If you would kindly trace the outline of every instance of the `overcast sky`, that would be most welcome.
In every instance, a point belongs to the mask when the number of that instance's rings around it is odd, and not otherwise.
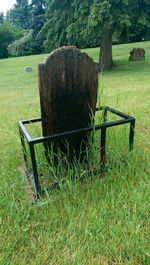
[[[16,1],[14,0],[0,0],[0,11],[6,12],[8,10],[6,9],[10,9]]]

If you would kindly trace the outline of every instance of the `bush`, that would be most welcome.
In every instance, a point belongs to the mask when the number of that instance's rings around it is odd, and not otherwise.
[[[30,31],[25,33],[23,37],[18,40],[16,40],[11,44],[8,46],[8,51],[10,56],[15,56],[13,57],[20,56],[29,55],[33,54],[34,46],[34,42],[32,34],[33,31],[31,29]]]
[[[23,30],[18,28],[16,28],[12,25],[8,23],[4,23],[0,25],[0,58],[7,58],[9,54],[8,55],[8,51],[7,48],[9,44],[10,44],[16,39],[21,37],[23,33]]]

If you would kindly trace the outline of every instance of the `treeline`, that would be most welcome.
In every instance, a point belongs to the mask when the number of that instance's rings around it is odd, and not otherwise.
[[[110,67],[112,60],[112,43],[120,43],[140,41],[150,39],[150,0],[65,0],[16,0],[16,4],[8,11],[5,18],[1,12],[0,15],[0,58],[11,56],[20,56],[45,52],[49,52],[55,48],[64,45],[74,45],[80,48],[101,46],[101,52],[100,59],[101,65],[107,59],[109,63],[108,67]],[[105,58],[106,54],[107,49],[107,58]]]
[[[45,8],[46,0],[33,0],[30,2],[27,0],[16,0],[16,4],[9,10],[7,12],[5,18],[3,13],[0,13],[0,58],[4,58],[10,56],[20,56],[33,54],[40,53],[44,51],[44,44],[43,40],[40,41],[37,36],[41,30],[44,25],[46,18],[45,14],[46,10]]]

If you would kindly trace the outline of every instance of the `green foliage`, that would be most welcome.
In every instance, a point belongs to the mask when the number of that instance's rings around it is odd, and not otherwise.
[[[3,24],[4,20],[4,13],[2,12],[0,12],[0,25]]]
[[[150,15],[150,4],[149,0],[82,0],[84,1],[76,0],[66,0],[62,1],[56,0],[17,0],[13,8],[8,11],[6,16],[6,20],[14,25],[27,29],[32,29],[33,42],[32,49],[32,53],[40,53],[44,51],[50,51],[60,46],[67,45],[74,45],[80,48],[89,47],[95,47],[101,45],[101,42],[106,47],[105,41],[107,33],[111,32],[109,40],[113,39],[114,43],[122,43],[126,42],[146,40],[150,39],[150,23],[149,19]],[[1,13],[0,20],[0,25],[3,20],[3,16]]]
[[[87,47],[96,46],[100,45],[103,31],[110,30],[117,38],[115,36],[115,42],[125,42],[138,39],[146,38],[146,39],[150,38],[149,34],[150,30],[150,24],[149,20],[150,14],[150,2],[147,0],[100,0],[102,1],[94,0],[85,0],[81,1],[77,0],[63,1],[52,0],[48,0],[47,3],[46,16],[46,20],[41,32],[40,33],[43,39],[46,39],[45,43],[46,51],[49,51],[59,46],[70,44],[76,45],[78,47]]]
[[[14,8],[13,7],[11,8],[8,10],[7,10],[6,14],[5,21],[11,24],[14,24],[13,20]]]
[[[46,51],[49,51],[57,47],[62,46],[67,44],[67,34],[66,29],[68,24],[69,25],[72,20],[72,15],[73,15],[71,10],[72,0],[58,1],[48,0],[47,2],[47,6],[46,17],[47,19],[43,28],[41,32],[40,31],[40,35],[45,36],[46,39],[45,44]]]
[[[92,1],[93,0],[86,0],[82,1],[82,2],[78,0],[74,0],[71,7],[71,11],[73,14],[71,23],[66,27],[67,36],[67,43],[70,44],[75,45],[80,48],[87,47],[95,46],[92,39],[86,36],[86,30],[88,18],[90,12],[90,8]]]
[[[45,19],[45,0],[32,0],[30,7],[31,20],[30,27],[33,31],[35,36],[36,36],[43,26]]]
[[[10,56],[14,56],[14,57],[18,56],[31,55],[33,52],[34,47],[33,34],[32,30],[29,30],[31,31],[25,33],[23,37],[19,39],[14,41],[13,43],[8,46],[8,51]]]
[[[106,30],[110,30],[114,33],[115,32],[123,32],[124,29],[129,27],[130,25],[131,27],[130,15],[128,11],[129,7],[129,1],[124,1],[116,0],[118,1],[110,0],[104,0],[100,1],[94,1],[91,7],[91,10],[88,21],[88,26],[87,28],[91,34],[94,33],[93,37],[96,37],[96,34],[99,34],[99,36],[103,36],[98,32],[103,32],[103,30],[108,31]]]
[[[8,56],[8,51],[7,49],[8,45],[12,43],[15,39],[17,39],[21,37],[23,33],[23,30],[15,27],[10,24],[5,22],[1,25],[0,26],[0,58],[7,58]]]
[[[30,18],[31,20],[30,14],[29,1],[27,0],[16,0],[16,3],[12,9],[9,9],[11,10],[7,12],[7,18],[9,21],[10,22],[17,27],[20,27],[24,29],[28,29],[30,25]]]
[[[131,11],[131,12],[135,15],[131,16],[131,21],[130,32],[129,41],[133,42],[134,41],[142,41],[143,39],[148,40],[150,39],[150,1],[148,0],[139,1],[131,0],[131,6],[132,4]]]
[[[110,11],[111,4],[107,1],[103,1],[105,2],[94,2],[91,6],[90,12],[88,17],[86,30],[85,31],[85,35],[87,38],[88,39],[97,40],[98,46],[99,46],[101,42],[102,30],[103,25],[105,25],[105,27],[107,22],[107,28],[108,27],[110,27],[111,20]]]
[[[23,46],[22,49],[24,55],[25,51],[27,52],[26,55],[31,53],[31,49],[33,54],[34,53],[41,53],[43,50],[43,44],[44,40],[38,36],[39,33],[44,24],[45,20],[45,7],[46,1],[44,0],[32,0],[31,3],[27,0],[17,0],[17,1],[13,8],[8,11],[7,12],[6,17],[6,21],[8,21],[17,27],[19,26],[20,27],[24,29],[32,30],[32,39],[27,37],[26,40],[25,39],[15,43],[13,48],[12,47],[13,52],[9,52],[14,55],[16,54],[18,56],[17,54],[22,54],[21,49],[21,42],[24,47],[24,40],[27,45],[27,49],[26,50]],[[18,47],[19,45],[19,52],[14,52],[15,48],[14,47]],[[28,39],[29,43],[27,43]],[[32,48],[28,48],[32,46]],[[32,41],[32,45],[31,44]]]
[[[44,49],[43,44],[44,40],[41,39],[38,35],[44,24],[45,20],[45,7],[46,1],[44,0],[32,0],[30,7],[31,20],[30,27],[31,28],[33,32],[34,48],[34,53],[41,53],[43,50]]]

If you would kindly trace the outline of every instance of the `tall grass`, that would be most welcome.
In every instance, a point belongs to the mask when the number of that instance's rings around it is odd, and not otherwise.
[[[68,181],[57,191],[47,192],[43,198],[33,204],[26,195],[23,177],[18,168],[23,166],[23,161],[17,124],[17,120],[40,116],[39,99],[37,81],[37,64],[44,59],[45,55],[33,56],[0,60],[0,80],[1,132],[0,136],[1,142],[1,154],[0,203],[1,207],[0,214],[0,264],[4,265],[9,264],[53,264],[69,264],[132,265],[150,265],[149,240],[149,226],[150,204],[149,191],[150,169],[150,144],[149,140],[150,130],[149,122],[150,118],[150,90],[149,86],[150,80],[149,70],[150,66],[150,41],[137,44],[119,45],[113,47],[115,64],[115,68],[110,72],[100,76],[99,89],[103,94],[100,99],[101,105],[106,104],[135,116],[137,120],[136,124],[135,145],[133,153],[129,155],[127,149],[128,127],[113,128],[108,131],[107,158],[110,166],[108,171],[102,176],[98,174],[91,174],[82,181]],[[146,60],[142,62],[128,62],[129,51],[135,46],[143,46],[146,51]],[[67,169],[67,173],[62,171],[64,167],[59,166],[59,173],[70,176],[74,174],[86,175],[85,169],[76,164],[73,173],[72,168]],[[30,64],[33,68],[33,72],[29,74],[24,74],[23,67]],[[96,61],[98,58],[98,49],[87,49]],[[93,164],[99,164],[98,157],[94,157]],[[38,127],[34,133],[41,133]],[[37,150],[40,156],[42,154]]]

